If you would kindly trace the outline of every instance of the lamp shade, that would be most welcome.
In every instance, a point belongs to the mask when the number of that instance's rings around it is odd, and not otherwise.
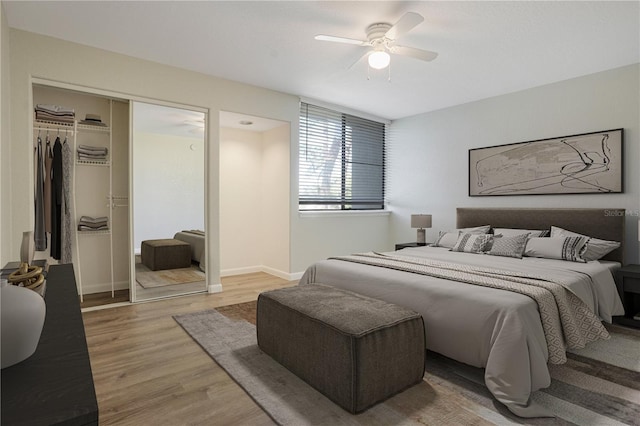
[[[414,214],[416,215],[411,215],[411,227],[414,228],[431,228],[432,226],[432,216],[428,214]]]

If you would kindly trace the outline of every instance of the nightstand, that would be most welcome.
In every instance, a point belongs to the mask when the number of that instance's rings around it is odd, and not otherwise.
[[[629,264],[619,269],[616,274],[616,286],[623,303],[626,315],[622,316],[614,317],[614,322],[623,325],[630,326],[636,328],[640,328],[640,320],[633,319],[640,314],[640,265],[634,264]]]
[[[406,248],[413,247],[417,247],[426,246],[427,244],[428,243],[423,243],[411,242],[409,243],[403,243],[395,244],[395,249],[396,251],[399,250]]]

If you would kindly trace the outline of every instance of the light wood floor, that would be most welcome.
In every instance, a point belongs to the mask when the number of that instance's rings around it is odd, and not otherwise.
[[[127,302],[130,300],[129,295],[129,289],[124,289],[122,290],[115,290],[113,298],[111,292],[103,292],[99,293],[87,294],[83,296],[83,300],[80,304],[81,308],[87,308],[117,303]]]
[[[222,278],[224,292],[216,294],[196,295],[82,313],[84,322],[98,402],[100,425],[137,425],[270,425],[274,423],[255,403],[183,330],[173,319],[173,315],[198,311],[255,300],[261,291],[295,285],[297,281],[290,282],[264,273],[256,273]]]

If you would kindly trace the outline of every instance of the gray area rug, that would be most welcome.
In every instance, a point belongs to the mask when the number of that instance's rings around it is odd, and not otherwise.
[[[421,425],[429,424],[446,425],[515,425],[520,424],[543,425],[640,425],[640,332],[609,326],[613,338],[599,347],[590,347],[582,352],[569,354],[569,362],[560,366],[552,366],[552,384],[549,388],[535,393],[533,398],[557,414],[556,418],[525,419],[516,417],[494,399],[484,385],[483,370],[461,364],[432,352],[427,355],[427,371],[423,382],[358,415],[353,415],[343,410],[260,350],[256,345],[255,326],[243,320],[229,318],[213,309],[201,312],[173,317],[197,343],[278,423],[284,425]]]

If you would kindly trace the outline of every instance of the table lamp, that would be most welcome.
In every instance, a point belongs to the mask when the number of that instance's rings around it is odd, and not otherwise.
[[[415,214],[411,216],[411,228],[417,228],[417,241],[418,245],[426,245],[426,239],[425,237],[426,233],[425,228],[432,228],[432,216],[428,214]]]

